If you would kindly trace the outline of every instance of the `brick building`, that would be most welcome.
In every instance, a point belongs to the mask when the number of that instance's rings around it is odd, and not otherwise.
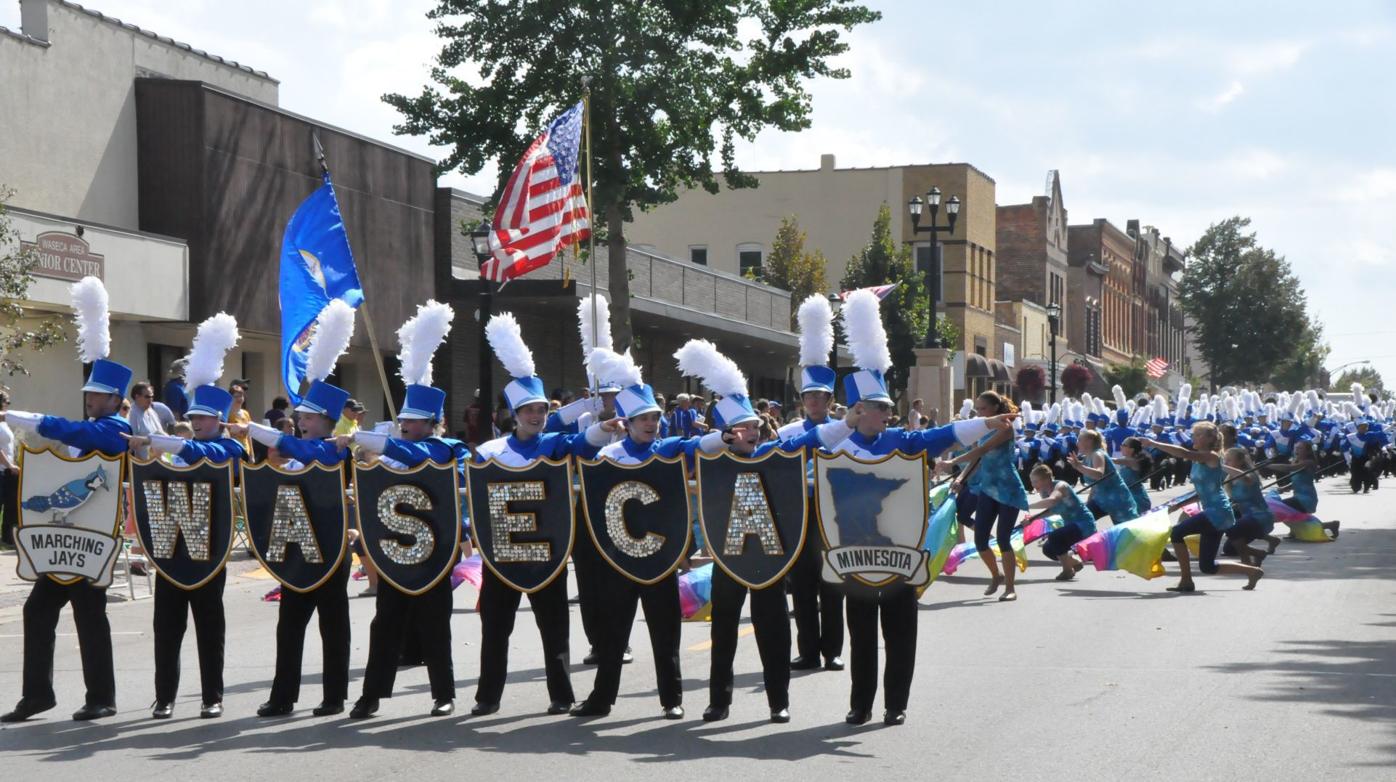
[[[1089,224],[1069,226],[1069,256],[1071,271],[1068,282],[1069,300],[1078,314],[1083,314],[1085,322],[1067,329],[1071,349],[1106,365],[1128,363],[1137,355],[1138,335],[1142,333],[1142,299],[1143,277],[1135,272],[1135,239],[1103,218],[1098,218]]]
[[[1185,379],[1186,363],[1186,336],[1184,316],[1178,294],[1178,282],[1174,275],[1186,269],[1185,253],[1153,226],[1140,226],[1140,220],[1128,220],[1126,230],[1136,241],[1136,265],[1142,272],[1145,280],[1142,335],[1139,352],[1147,358],[1161,357],[1168,362],[1169,369],[1157,382],[1161,386],[1173,391]]]
[[[1050,337],[1045,308],[1054,302],[1061,307],[1057,344],[1058,371],[1076,358],[1070,354],[1069,329],[1086,314],[1080,300],[1068,301],[1068,281],[1070,277],[1067,212],[1064,203],[1059,172],[1048,171],[1045,195],[1034,197],[1028,204],[997,206],[998,277],[996,311],[999,321],[1018,328],[1022,334],[1016,364],[1040,364],[1050,373]]]

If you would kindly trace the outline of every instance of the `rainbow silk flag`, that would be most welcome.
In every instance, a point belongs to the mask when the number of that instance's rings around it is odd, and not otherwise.
[[[1026,572],[1028,565],[1026,550],[1027,545],[1043,537],[1051,531],[1062,526],[1063,522],[1060,516],[1054,515],[1036,519],[1013,531],[1010,542],[1020,571]],[[945,575],[953,575],[963,562],[979,557],[973,542],[966,542],[953,548],[943,564],[941,572]],[[991,538],[989,544],[990,551],[998,551],[997,539]]]
[[[678,583],[682,617],[684,621],[709,621],[711,617],[711,589],[714,564],[710,563],[678,575]]]
[[[1166,507],[1153,509],[1137,519],[1102,530],[1074,545],[1074,552],[1084,562],[1093,564],[1097,571],[1122,570],[1146,579],[1151,579],[1166,574],[1161,562],[1162,552],[1169,541],[1171,530],[1170,516]]]
[[[1303,542],[1331,542],[1332,540],[1323,528],[1319,519],[1315,516],[1294,508],[1285,503],[1277,493],[1270,492],[1265,495],[1267,503],[1277,522],[1287,524],[1296,539]]]
[[[929,496],[929,502],[932,509],[923,548],[929,555],[927,564],[930,577],[927,583],[919,589],[919,593],[923,593],[938,576],[956,544],[958,529],[956,497],[949,491],[948,483],[932,489]]]

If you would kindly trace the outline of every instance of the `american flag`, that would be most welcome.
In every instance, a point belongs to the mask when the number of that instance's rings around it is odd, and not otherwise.
[[[1162,377],[1168,369],[1169,365],[1167,361],[1161,357],[1155,357],[1145,363],[1146,372],[1149,377],[1157,379]]]
[[[506,184],[495,215],[490,240],[492,256],[481,269],[481,276],[501,283],[547,265],[563,250],[589,237],[590,223],[585,196],[578,173],[583,104],[578,103],[557,117],[526,151]]]
[[[855,290],[868,290],[874,293],[879,300],[883,300],[893,291],[898,287],[900,283],[895,283],[879,286],[873,286]],[[838,295],[841,300],[846,300],[847,296],[854,292],[852,289],[847,291],[841,291]]]

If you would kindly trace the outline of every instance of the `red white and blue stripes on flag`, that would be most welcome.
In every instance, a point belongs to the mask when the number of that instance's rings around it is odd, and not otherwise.
[[[547,265],[562,251],[589,236],[590,222],[584,190],[578,174],[584,105],[580,102],[559,115],[527,150],[509,179],[499,201],[490,236],[492,256],[481,269],[481,277],[502,283]]]

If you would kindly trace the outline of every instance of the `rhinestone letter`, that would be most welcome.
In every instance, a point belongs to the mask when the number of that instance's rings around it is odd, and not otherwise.
[[[179,536],[183,534],[188,555],[191,560],[205,562],[210,559],[211,518],[211,499],[212,485],[206,482],[193,484],[174,482],[167,493],[165,481],[147,480],[142,483],[152,542],[151,556],[156,559],[170,559],[174,557]]]
[[[384,490],[377,502],[378,518],[383,525],[393,532],[403,536],[410,536],[415,541],[409,546],[387,538],[381,541],[380,548],[391,561],[404,566],[418,565],[429,558],[435,546],[435,536],[430,526],[426,522],[398,511],[397,506],[402,505],[425,512],[430,512],[432,508],[430,499],[420,487],[408,485],[395,485]]]
[[[509,502],[542,501],[546,499],[545,484],[540,481],[518,481],[514,482],[488,483],[487,490],[494,558],[496,562],[545,563],[551,560],[551,545],[549,541],[533,542],[520,542],[513,540],[512,533],[524,533],[537,532],[538,528],[536,514],[529,512],[510,512]]]
[[[760,473],[744,472],[737,475],[734,487],[734,495],[729,518],[723,554],[727,556],[738,556],[742,554],[747,536],[756,535],[765,555],[782,556],[784,552],[766,494]]]
[[[624,506],[629,500],[637,500],[645,506],[656,502],[661,498],[651,486],[635,481],[625,481],[612,488],[606,498],[604,505],[606,529],[614,545],[623,553],[634,558],[643,558],[658,552],[665,541],[665,537],[652,532],[646,532],[642,538],[632,537],[625,521]]]
[[[294,543],[299,546],[304,561],[313,564],[322,564],[324,559],[311,525],[307,508],[299,487],[292,485],[279,485],[277,489],[276,500],[273,512],[273,522],[268,544],[266,559],[272,562],[284,562],[287,544]]]

